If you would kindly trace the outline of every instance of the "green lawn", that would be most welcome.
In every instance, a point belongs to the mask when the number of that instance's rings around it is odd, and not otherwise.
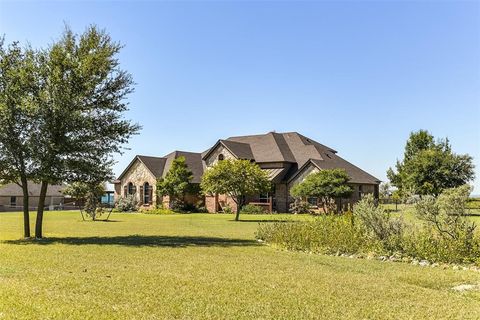
[[[22,230],[20,213],[0,213],[0,319],[253,319],[318,318],[329,319],[480,319],[480,291],[454,292],[451,287],[461,284],[480,284],[480,273],[469,271],[413,266],[408,264],[315,255],[305,253],[280,251],[257,243],[253,238],[259,220],[284,219],[285,215],[242,216],[243,221],[234,223],[232,215],[212,215],[204,214],[174,215],[112,214],[112,222],[82,222],[78,212],[47,212],[45,218],[45,233],[47,240],[32,242],[18,240]],[[298,216],[294,219],[309,219],[309,216]]]

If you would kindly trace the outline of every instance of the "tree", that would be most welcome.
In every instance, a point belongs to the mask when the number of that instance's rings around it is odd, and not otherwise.
[[[186,194],[191,193],[198,192],[195,187],[191,182],[193,178],[193,173],[189,170],[187,165],[185,161],[185,157],[181,156],[173,160],[172,164],[170,169],[165,176],[165,178],[158,179],[157,184],[157,194],[160,196],[164,196],[168,195],[170,197],[170,201],[174,203],[180,200],[180,206],[184,203]]]
[[[68,185],[62,192],[67,195],[70,195],[78,201],[82,202],[81,212],[83,219],[82,207],[89,217],[90,216],[94,222],[97,216],[99,201],[101,196],[105,194],[105,187],[104,183],[95,183],[75,182]]]
[[[223,160],[206,170],[202,178],[201,188],[205,194],[225,194],[232,198],[237,206],[235,220],[238,221],[241,208],[245,203],[245,197],[267,192],[271,187],[267,174],[257,165],[247,160]]]
[[[33,119],[32,98],[37,92],[36,63],[35,52],[30,48],[21,49],[16,42],[6,47],[0,38],[0,180],[4,183],[16,183],[22,188],[23,200],[24,238],[30,237],[28,180],[32,177],[34,166],[32,162],[32,133],[36,132],[36,123]]]
[[[348,184],[349,178],[348,174],[342,169],[332,169],[330,170],[322,170],[316,173],[313,173],[307,176],[305,180],[293,186],[291,190],[291,195],[294,197],[316,197],[321,199],[323,208],[326,213],[330,212],[332,209],[332,202],[337,199],[347,198],[352,194],[353,190]]]
[[[36,238],[42,238],[43,212],[48,185],[68,181],[79,181],[98,186],[100,177],[105,179],[111,176],[112,154],[121,152],[123,144],[141,128],[123,118],[129,104],[124,100],[133,90],[133,81],[131,75],[120,68],[117,56],[122,46],[112,41],[109,34],[91,25],[82,35],[76,35],[67,27],[59,41],[39,53],[40,68],[39,73],[40,93],[34,97],[35,120],[38,124],[38,131],[35,135],[33,159],[37,166],[33,176],[42,184],[38,207],[35,234]]]
[[[405,148],[404,159],[396,163],[396,173],[391,167],[386,174],[394,186],[396,186],[401,194],[411,193],[419,195],[431,195],[438,196],[444,189],[457,187],[465,184],[474,179],[474,167],[472,157],[467,154],[461,155],[453,153],[448,139],[442,140],[435,142],[433,136],[426,131],[422,130],[411,133]]]

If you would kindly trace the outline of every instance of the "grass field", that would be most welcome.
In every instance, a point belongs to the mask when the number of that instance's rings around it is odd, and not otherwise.
[[[243,215],[241,223],[232,221],[233,216],[200,214],[178,215],[113,214],[110,222],[82,222],[78,212],[47,212],[45,218],[45,235],[49,238],[41,241],[19,241],[22,229],[20,213],[0,213],[0,319],[251,319],[255,318],[270,319],[302,318],[319,319],[480,319],[480,291],[455,292],[451,287],[462,284],[480,284],[480,274],[469,271],[413,266],[408,264],[315,255],[298,252],[285,252],[257,243],[254,239],[254,233],[260,220],[285,219],[284,215]],[[299,216],[294,219],[309,219],[309,216]]]

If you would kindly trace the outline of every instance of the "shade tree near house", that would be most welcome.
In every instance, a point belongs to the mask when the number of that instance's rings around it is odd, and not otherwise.
[[[122,46],[112,40],[108,34],[92,25],[80,35],[75,34],[67,27],[60,39],[47,48],[34,52],[32,79],[32,83],[27,92],[28,100],[20,101],[13,105],[14,111],[28,110],[27,121],[32,127],[23,137],[26,141],[30,141],[27,163],[34,166],[29,178],[41,182],[41,188],[34,235],[38,238],[42,238],[43,212],[48,185],[69,181],[98,182],[100,175],[104,180],[111,177],[112,154],[121,152],[124,143],[139,130],[139,126],[123,118],[128,106],[126,98],[133,90],[133,81],[131,75],[120,68],[117,56]],[[12,179],[20,180],[27,172],[26,168],[23,172],[13,172]],[[8,145],[9,140],[0,135],[0,145]],[[17,128],[23,124],[21,119],[11,125]],[[12,158],[10,165],[15,164]]]
[[[241,209],[245,202],[245,197],[267,192],[271,189],[271,184],[266,173],[258,165],[247,160],[232,160],[228,159],[219,161],[213,166],[206,170],[202,178],[201,187],[204,193],[209,194],[226,194],[236,203],[236,213],[235,220],[238,221]]]
[[[0,179],[2,183],[17,183],[22,189],[23,199],[24,237],[30,237],[28,180],[32,177],[33,173],[36,168],[32,160],[33,149],[32,132],[36,132],[36,122],[32,120],[32,93],[37,93],[36,72],[36,52],[30,48],[21,48],[16,42],[5,47],[3,39],[0,39]]]
[[[343,198],[347,198],[352,194],[353,188],[348,185],[349,177],[345,170],[339,169],[332,169],[330,170],[323,170],[309,175],[301,182],[295,185],[291,189],[291,195],[296,198],[301,198],[306,199],[311,197],[319,199],[324,212],[328,213],[337,210],[338,206],[337,202]]]
[[[189,194],[197,194],[199,191],[198,184],[192,184],[193,176],[193,172],[189,169],[184,155],[174,159],[169,170],[164,177],[159,178],[156,185],[158,196],[169,196],[169,206],[174,209],[185,206],[185,197]]]
[[[457,154],[452,151],[451,145],[448,139],[435,141],[433,136],[428,131],[422,130],[411,133],[405,147],[404,158],[396,163],[396,170],[389,168],[387,175],[391,182],[398,190],[403,197],[413,194],[420,195],[439,195],[443,190],[460,186],[472,181],[474,177],[474,166],[472,157],[467,154]]]

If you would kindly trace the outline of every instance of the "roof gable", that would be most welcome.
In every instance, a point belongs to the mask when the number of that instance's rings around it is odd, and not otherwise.
[[[138,161],[144,165],[156,179],[162,176],[165,165],[166,159],[164,158],[148,156],[136,155],[132,160],[125,170],[121,173],[117,179],[120,180],[130,169],[136,161]]]
[[[185,157],[185,162],[189,170],[192,172],[193,176],[192,183],[200,183],[204,170],[204,164],[202,158],[202,153],[189,152],[183,151],[175,151],[163,157],[167,160],[166,161],[162,177],[164,177],[170,169],[172,164],[173,160],[181,157]]]

